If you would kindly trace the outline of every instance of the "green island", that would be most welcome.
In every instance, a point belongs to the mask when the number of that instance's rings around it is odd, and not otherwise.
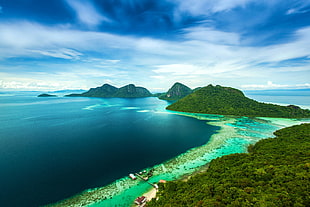
[[[267,206],[276,207],[283,206],[310,206],[310,194],[309,190],[310,182],[310,124],[302,124],[275,131],[276,138],[263,139],[255,144],[248,147],[248,153],[240,153],[228,155],[212,160],[209,165],[209,169],[205,172],[194,175],[186,181],[182,180],[172,181],[166,183],[160,184],[157,199],[153,199],[147,205],[148,207],[179,206]]]
[[[230,115],[242,116],[255,117],[264,117],[287,118],[305,118],[310,117],[310,110],[304,109],[294,105],[284,106],[277,105],[273,104],[262,103],[249,98],[244,95],[240,90],[228,87],[226,87],[209,85],[199,89],[172,104],[167,107],[168,110],[184,112],[195,113],[209,114]]]
[[[165,93],[163,93],[158,96],[159,99],[171,101],[178,100],[185,97],[193,92],[193,90],[181,83],[177,82]]]
[[[44,93],[39,95],[37,96],[39,97],[56,97],[58,96],[54,95]]]
[[[79,94],[70,94],[65,96],[68,97],[92,97],[111,98],[115,98],[113,97],[122,98],[136,98],[149,97],[154,96],[145,88],[141,87],[137,87],[133,84],[131,84],[118,88],[108,84],[105,84],[99,87],[93,88],[92,88],[86,92]]]

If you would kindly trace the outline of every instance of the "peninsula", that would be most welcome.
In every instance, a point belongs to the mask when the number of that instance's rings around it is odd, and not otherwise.
[[[275,132],[276,138],[264,139],[249,147],[249,153],[240,153],[228,155],[212,160],[207,171],[193,176],[187,181],[178,180],[165,183],[159,185],[159,197],[148,203],[148,207],[173,206],[284,206],[309,206],[309,192],[310,178],[309,174],[310,162],[309,154],[310,148],[310,124],[303,124],[279,130]]]
[[[287,118],[306,118],[310,117],[310,110],[306,109],[301,109],[300,107],[292,105],[287,106],[283,106],[272,104],[262,103],[249,98],[244,95],[240,90],[228,87],[227,87],[209,85],[199,89],[172,104],[167,107],[168,110],[184,112],[209,114],[228,115],[244,116],[253,117],[264,117]]]

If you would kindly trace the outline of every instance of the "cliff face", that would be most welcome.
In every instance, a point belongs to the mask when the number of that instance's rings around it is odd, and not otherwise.
[[[161,99],[166,100],[178,100],[192,93],[193,92],[190,88],[183,84],[176,82],[168,91],[168,92],[158,97]]]
[[[65,96],[74,97],[98,97],[109,98],[113,97],[128,98],[132,98],[149,97],[153,95],[145,88],[141,87],[137,87],[133,84],[131,84],[124,86],[120,88],[117,88],[113,86],[108,84],[105,84],[100,87],[94,88],[92,88],[87,92],[80,94],[73,94],[67,95]]]

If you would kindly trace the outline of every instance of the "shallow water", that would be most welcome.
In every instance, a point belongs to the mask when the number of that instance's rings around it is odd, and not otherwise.
[[[213,159],[226,155],[236,153],[242,153],[247,151],[247,145],[255,143],[261,139],[272,137],[275,130],[288,126],[305,122],[310,122],[310,119],[302,120],[294,120],[290,119],[285,122],[281,119],[252,119],[245,117],[230,117],[210,115],[193,114],[187,113],[178,113],[179,115],[192,117],[201,120],[208,121],[208,124],[221,127],[216,134],[213,134],[209,142],[204,145],[191,149],[184,153],[174,158],[152,168],[154,171],[150,182],[155,183],[162,179],[169,180],[179,179],[185,175],[188,175],[202,168]],[[75,197],[55,206],[66,206],[71,204],[73,207],[76,200],[78,205],[87,205],[93,207],[118,206],[129,206],[133,204],[134,199],[150,189],[149,185],[143,181],[139,180],[133,181],[126,177],[125,177],[107,186],[96,189],[91,189]]]

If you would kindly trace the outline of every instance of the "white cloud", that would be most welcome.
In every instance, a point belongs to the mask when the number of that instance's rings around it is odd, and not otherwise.
[[[61,85],[62,84],[58,81],[46,81],[34,80],[26,81],[22,80],[20,81],[0,81],[0,89],[4,89],[5,90],[9,89],[22,90],[49,90],[50,88],[65,89],[67,85],[63,87],[60,87]]]
[[[287,10],[286,15],[290,15],[295,14],[305,13],[309,11],[310,0],[302,0],[304,1],[300,1],[291,8]]]
[[[31,52],[39,54],[46,56],[54,57],[58,58],[67,59],[79,59],[79,57],[83,54],[71,49],[61,48],[62,49],[52,50],[29,50],[29,52]]]
[[[134,39],[106,33],[81,31],[71,29],[68,27],[60,25],[53,27],[48,27],[29,22],[12,22],[10,23],[0,23],[0,58],[26,56],[33,56],[33,51],[37,51],[37,55],[41,52],[42,55],[59,56],[64,56],[66,59],[69,56],[76,57],[80,55],[78,51],[92,51],[101,52],[108,49],[126,49],[135,48]],[[42,51],[48,51],[43,53]]]
[[[189,40],[197,40],[205,42],[209,42],[215,44],[231,45],[235,45],[240,44],[240,38],[238,34],[234,33],[224,32],[215,30],[211,28],[201,27],[191,27],[193,28],[189,28],[182,30],[185,32],[184,37]]]
[[[169,73],[172,75],[181,75],[198,74],[204,74],[205,72],[203,69],[198,66],[187,64],[171,64],[167,65],[160,65],[155,67],[158,69],[153,70],[153,72],[158,73]]]
[[[190,1],[178,0],[170,0],[178,4],[178,9],[182,12],[188,12],[193,15],[210,15],[208,14],[213,13],[230,10],[237,7],[244,7],[247,3],[255,1],[253,0],[235,0],[231,1],[227,0],[194,0]]]
[[[215,30],[211,28],[194,27],[181,31],[180,38],[184,41],[170,41],[151,38],[141,38],[116,35],[100,32],[91,32],[75,30],[68,25],[61,25],[50,27],[28,22],[15,22],[5,23],[1,22],[0,27],[0,59],[4,60],[11,57],[34,57],[40,60],[40,56],[47,56],[68,59],[73,59],[78,61],[68,61],[66,65],[62,65],[62,70],[73,69],[67,74],[61,74],[81,82],[82,77],[90,77],[89,82],[84,84],[88,86],[94,78],[110,75],[116,76],[120,79],[127,75],[124,81],[137,80],[137,74],[142,74],[145,79],[150,77],[165,85],[169,81],[185,81],[197,85],[201,83],[212,83],[225,77],[226,85],[239,86],[247,82],[242,77],[254,78],[258,76],[266,79],[266,74],[276,76],[288,71],[297,71],[300,76],[304,76],[309,70],[310,62],[303,61],[299,66],[287,64],[282,65],[281,61],[305,57],[310,57],[310,27],[306,27],[295,32],[294,39],[289,42],[276,45],[257,47],[246,47],[239,44],[239,35]],[[0,71],[11,69],[4,64],[5,60],[0,62]],[[49,67],[49,63],[40,63],[42,68]],[[16,76],[17,70],[12,70],[12,76]],[[121,77],[120,70],[128,72]],[[53,79],[62,79],[60,74]],[[200,79],[197,83],[192,79]],[[87,74],[82,72],[88,70]],[[96,57],[91,56],[95,53]]]
[[[308,83],[303,84],[289,85],[279,84],[275,84],[271,81],[268,81],[267,84],[263,85],[255,84],[246,85],[242,85],[241,87],[246,90],[260,90],[277,89],[288,89],[293,88],[291,89],[300,88],[310,88],[310,84]]]
[[[105,60],[106,62],[115,64],[121,61],[122,60]]]
[[[66,0],[67,2],[70,6],[76,13],[78,18],[80,21],[81,22],[89,26],[96,26],[100,24],[102,21],[109,22],[111,21],[106,17],[98,12],[95,7],[95,6],[91,4],[92,3],[88,1],[74,0]]]

